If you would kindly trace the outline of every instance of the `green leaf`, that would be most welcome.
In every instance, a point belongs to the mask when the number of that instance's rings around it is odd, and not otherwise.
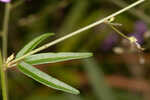
[[[39,64],[54,63],[64,61],[76,59],[87,58],[92,56],[92,53],[71,53],[65,52],[67,53],[43,53],[31,55],[25,58],[25,61],[29,63],[30,64],[35,65]]]
[[[59,90],[70,93],[75,94],[79,94],[80,92],[76,89],[70,86],[65,83],[58,80],[50,76],[36,68],[29,64],[23,61],[18,64],[18,69],[23,73],[29,77],[49,87]]]
[[[38,36],[38,37],[34,39],[26,45],[17,53],[16,58],[20,57],[27,53],[36,47],[37,45],[50,36],[55,35],[52,33],[46,33],[48,34],[44,34],[40,36]]]

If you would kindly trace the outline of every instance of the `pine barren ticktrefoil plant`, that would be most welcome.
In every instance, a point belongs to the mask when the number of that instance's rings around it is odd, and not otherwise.
[[[65,83],[58,80],[34,67],[32,66],[35,65],[50,63],[65,61],[75,59],[87,58],[92,56],[92,53],[73,53],[69,52],[57,53],[50,53],[52,52],[46,53],[37,53],[51,46],[61,42],[80,33],[98,25],[102,23],[106,23],[110,25],[116,31],[122,36],[129,40],[131,43],[135,43],[139,47],[141,46],[137,44],[137,41],[135,37],[127,37],[121,33],[112,25],[113,17],[117,16],[118,14],[122,13],[127,10],[141,3],[146,0],[139,0],[136,2],[117,12],[96,22],[78,30],[60,38],[55,40],[40,47],[36,49],[35,49],[37,45],[41,43],[43,41],[50,36],[55,35],[52,33],[47,33],[40,36],[36,38],[23,47],[16,55],[16,57],[13,53],[11,56],[7,57],[7,36],[8,30],[9,16],[11,7],[10,6],[10,1],[12,0],[0,0],[1,2],[5,2],[5,13],[3,25],[2,35],[3,41],[2,40],[3,45],[2,56],[0,51],[0,60],[1,76],[2,90],[3,100],[8,100],[7,87],[7,69],[14,67],[16,67],[20,71],[29,77],[49,87],[66,92],[74,94],[79,94],[80,92],[76,89]]]

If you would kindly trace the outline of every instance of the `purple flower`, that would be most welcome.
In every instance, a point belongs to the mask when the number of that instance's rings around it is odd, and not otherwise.
[[[144,34],[147,30],[147,25],[142,21],[136,21],[134,27],[134,32],[128,35],[128,36],[132,37],[130,36],[134,36],[137,40],[137,44],[141,45],[144,41]],[[103,43],[102,46],[102,50],[104,51],[108,51],[109,50],[117,43],[118,39],[118,34],[114,33],[115,34],[111,34],[107,37],[106,38]]]
[[[137,39],[137,43],[142,44],[144,41],[143,35],[137,32],[138,33],[132,33],[127,36],[133,36]]]
[[[147,25],[142,21],[137,21],[135,24],[134,29],[134,33],[129,34],[129,36],[133,36],[137,39],[137,43],[142,44],[144,41],[144,37],[143,36],[144,34],[147,30]]]
[[[10,0],[0,0],[0,2],[8,3],[12,1]]]
[[[114,45],[115,44],[117,43],[118,39],[118,35],[114,33],[111,34],[107,37],[106,38],[104,41],[102,45],[102,49],[103,51],[107,51],[111,49]]]
[[[135,24],[135,29],[134,27],[135,32],[139,33],[140,34],[144,34],[147,30],[147,25],[142,21],[136,21]]]

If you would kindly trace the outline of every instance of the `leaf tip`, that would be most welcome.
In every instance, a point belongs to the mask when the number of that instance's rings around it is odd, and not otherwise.
[[[85,53],[87,57],[92,57],[93,55],[93,53],[89,52],[87,53]]]
[[[52,36],[56,34],[52,33],[48,32],[49,33],[44,33],[47,34],[48,36]]]
[[[76,89],[75,88],[72,92],[72,94],[79,95],[80,93],[80,91]]]

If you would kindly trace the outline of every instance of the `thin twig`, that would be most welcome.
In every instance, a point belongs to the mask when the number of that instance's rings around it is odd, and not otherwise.
[[[149,21],[150,17],[149,16],[145,14],[142,10],[133,8],[134,9],[129,10],[128,12],[133,15],[141,19],[147,23],[150,23],[150,19]],[[128,5],[125,1],[127,0],[107,0],[122,8]],[[147,4],[148,2],[148,0],[147,0]]]
[[[107,25],[111,27],[115,32],[123,37],[128,40],[129,40],[129,37],[125,35],[121,32],[115,27],[112,25],[108,23]]]

